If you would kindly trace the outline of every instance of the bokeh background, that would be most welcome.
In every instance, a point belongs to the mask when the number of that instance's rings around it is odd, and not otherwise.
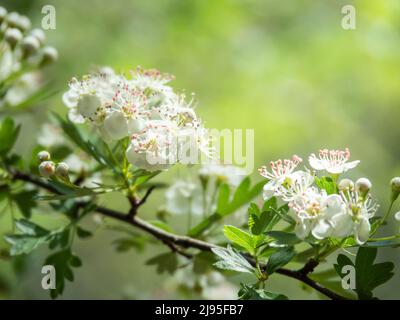
[[[15,116],[24,126],[17,148],[28,156],[41,123],[46,122],[49,111],[66,112],[60,97],[72,76],[80,76],[96,65],[108,65],[124,72],[137,66],[154,67],[177,76],[174,86],[196,94],[199,105],[197,110],[210,128],[255,128],[255,167],[276,158],[288,157],[294,153],[304,156],[321,148],[351,148],[353,159],[362,159],[361,165],[351,173],[352,177],[366,175],[373,181],[375,194],[385,210],[387,206],[389,190],[388,182],[392,176],[400,174],[400,2],[396,0],[323,1],[303,0],[162,0],[144,1],[124,0],[118,1],[96,0],[0,0],[9,11],[17,10],[31,17],[35,26],[41,26],[41,8],[48,3],[56,7],[56,30],[45,31],[50,43],[60,51],[60,61],[46,71],[45,78],[58,93],[28,115]],[[154,267],[145,266],[145,260],[166,249],[150,245],[142,255],[132,251],[122,254],[116,252],[110,244],[116,235],[108,231],[99,231],[93,239],[77,242],[75,249],[83,259],[84,267],[76,271],[76,282],[67,285],[63,298],[162,298],[181,298],[178,293],[168,285],[170,276],[157,274]],[[46,252],[45,247],[22,261],[12,262],[0,259],[0,297],[22,299],[46,299],[49,295],[40,288],[42,260]],[[303,290],[296,281],[275,275],[268,284],[271,291],[285,292],[292,299],[317,298],[315,294]],[[341,27],[341,7],[347,4],[355,5],[358,29],[347,31]],[[397,275],[377,292],[381,298],[400,299],[400,281]],[[382,250],[379,258],[399,263],[398,250]],[[115,195],[103,201],[123,210],[126,204]],[[147,206],[143,216],[151,217],[162,197],[160,192],[154,204]],[[45,213],[37,219],[56,225],[60,217]],[[10,226],[9,216],[3,212],[0,222],[2,231]]]

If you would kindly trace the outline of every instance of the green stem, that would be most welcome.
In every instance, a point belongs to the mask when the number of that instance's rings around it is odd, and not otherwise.
[[[393,200],[391,200],[391,202],[387,211],[383,217],[384,218],[380,219],[375,229],[371,232],[370,237],[374,235],[377,231],[383,224],[389,216],[393,207],[393,205],[395,201]]]

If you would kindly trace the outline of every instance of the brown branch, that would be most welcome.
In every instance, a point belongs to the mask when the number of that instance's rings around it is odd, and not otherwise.
[[[172,250],[188,258],[193,256],[180,248],[193,248],[205,251],[211,251],[212,248],[218,248],[218,246],[207,242],[186,236],[177,235],[166,231],[155,226],[141,219],[134,214],[125,214],[118,211],[100,206],[96,207],[97,212],[103,215],[132,225],[150,234],[168,246]],[[281,268],[274,272],[300,281],[308,285],[317,291],[334,300],[347,300],[347,298],[338,294],[327,288],[319,284],[315,281],[308,277],[308,274],[313,271],[318,264],[316,260],[310,260],[304,267],[298,270],[292,270]],[[9,170],[13,180],[21,180],[31,183],[49,191],[59,194],[58,190],[39,177],[12,169]],[[142,204],[146,201],[152,190],[149,189],[141,201],[135,202],[135,206]],[[251,264],[255,266],[255,262],[252,258],[246,257]]]

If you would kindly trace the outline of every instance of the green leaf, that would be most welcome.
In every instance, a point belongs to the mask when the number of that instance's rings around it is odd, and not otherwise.
[[[0,131],[0,156],[5,156],[12,148],[17,140],[20,129],[20,125],[16,126],[13,119],[9,117],[6,117],[1,124]]]
[[[230,240],[234,243],[242,247],[252,254],[254,253],[254,243],[253,238],[251,235],[244,231],[240,229],[233,226],[227,225],[225,225],[223,231],[224,229],[224,235]]]
[[[230,192],[230,188],[228,184],[223,183],[219,188],[217,204],[217,212],[221,214],[225,211],[229,204]]]
[[[39,237],[27,235],[19,234],[17,235],[9,235],[4,237],[7,242],[12,245],[12,246],[10,250],[10,255],[14,256],[22,254],[27,254],[31,252],[39,246],[47,241],[46,237]]]
[[[203,232],[209,228],[216,222],[221,220],[222,218],[222,216],[217,213],[211,215],[202,221],[194,227],[193,228],[189,230],[188,235],[192,237],[196,237],[203,233]]]
[[[24,219],[19,219],[21,220],[16,220],[15,223],[16,228],[24,234],[26,235],[39,236],[37,237],[47,236],[49,233],[49,231],[34,223],[28,220]]]
[[[342,254],[338,255],[337,262],[334,266],[341,279],[345,276],[342,272],[343,267],[347,265],[351,265],[355,267],[356,277],[356,283],[354,291],[357,293],[359,299],[367,300],[374,299],[373,290],[377,287],[385,283],[393,277],[394,273],[393,274],[394,265],[392,262],[374,263],[377,255],[377,248],[359,247],[356,258],[354,263],[346,256]]]
[[[126,187],[122,185],[107,186],[99,185],[99,187],[89,188],[76,186],[69,182],[63,181],[56,179],[49,181],[48,183],[57,190],[61,194],[52,194],[36,196],[35,195],[34,199],[42,201],[47,201],[64,200],[78,198],[88,196],[95,196],[101,194],[123,190]]]
[[[268,262],[266,268],[266,273],[269,275],[276,271],[278,269],[290,262],[295,255],[296,254],[293,248],[294,247],[285,247],[287,248],[282,248],[280,249],[269,257]]]
[[[34,199],[37,194],[37,190],[25,190],[18,193],[14,194],[11,195],[11,199],[16,203],[20,211],[25,218],[30,218],[32,209],[36,207],[37,205],[35,200]]]
[[[175,253],[162,253],[164,254],[157,255],[157,256],[150,259],[146,262],[146,265],[155,265],[156,267],[157,273],[161,274],[165,272],[166,272],[172,275],[176,270],[178,266],[178,261],[177,257]]]
[[[331,177],[324,176],[320,178],[319,177],[315,177],[315,184],[321,189],[327,190],[326,191],[328,195],[336,193],[337,189],[336,184]]]
[[[164,222],[160,220],[150,220],[149,223],[161,229],[170,233],[175,233],[173,229],[167,224]]]
[[[65,279],[72,282],[74,280],[74,276],[73,272],[72,267],[80,267],[82,264],[80,258],[75,255],[71,252],[70,248],[63,250],[59,251],[47,257],[45,261],[45,265],[51,265],[55,268],[56,272],[56,288],[51,290],[50,294],[52,298],[56,298],[63,293],[65,285]]]
[[[19,234],[8,235],[4,237],[7,242],[11,245],[10,254],[13,256],[30,253],[40,245],[47,242],[49,237],[50,233],[49,231],[37,225],[30,221],[23,219],[16,221],[16,228],[23,233]]]
[[[267,290],[256,288],[256,285],[252,286],[241,283],[240,285],[241,287],[238,293],[238,296],[240,300],[288,300],[288,297],[282,294],[278,294],[266,291]]]
[[[86,230],[79,226],[77,226],[76,231],[78,237],[82,239],[85,239],[90,237],[94,235],[93,234],[91,231]]]
[[[113,243],[117,252],[125,252],[129,250],[134,249],[139,250],[137,251],[142,252],[145,246],[146,240],[146,238],[142,236],[136,236],[134,237],[127,237],[114,240]]]
[[[270,231],[266,233],[266,234],[276,240],[276,244],[281,245],[292,246],[296,244],[301,242],[301,238],[300,240],[295,234],[282,231]]]
[[[257,235],[259,235],[263,233],[266,229],[270,227],[273,228],[270,225],[272,221],[276,215],[274,214],[270,211],[265,211],[261,212],[256,204],[252,203],[248,209],[249,218],[248,222],[249,228],[252,234]]]
[[[244,205],[249,202],[260,193],[264,185],[264,182],[260,182],[255,185],[251,187],[250,177],[246,177],[241,183],[236,190],[234,194],[231,202],[222,204],[218,203],[218,213],[224,216],[231,214]],[[226,195],[224,195],[224,200],[226,199]],[[222,188],[223,184],[221,187]]]
[[[89,155],[91,155],[100,165],[105,166],[109,166],[110,168],[114,168],[115,164],[106,154],[106,152],[98,147],[88,140],[84,139],[82,135],[74,123],[67,119],[67,120],[56,114],[54,114],[56,118],[66,135],[80,148]]]
[[[228,245],[227,249],[221,248],[212,248],[212,252],[219,257],[220,260],[213,265],[219,268],[225,270],[230,270],[245,273],[249,273],[254,274],[255,270],[245,258],[229,246]]]

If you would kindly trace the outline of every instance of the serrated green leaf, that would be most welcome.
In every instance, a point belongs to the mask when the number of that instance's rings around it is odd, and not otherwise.
[[[249,273],[254,274],[255,270],[246,259],[232,248],[228,245],[227,249],[221,248],[213,248],[212,251],[215,255],[217,255],[220,260],[213,265],[219,268],[225,270],[230,270],[238,272]]]
[[[146,265],[155,265],[156,267],[157,273],[161,274],[165,272],[166,272],[172,275],[176,270],[178,266],[178,261],[175,253],[165,253],[158,255],[150,259],[146,262]]]
[[[271,274],[291,261],[295,255],[296,254],[293,248],[294,247],[284,247],[286,248],[281,248],[277,251],[275,252],[269,257],[266,268],[266,273],[270,275]]]
[[[250,253],[254,254],[254,244],[253,237],[248,233],[236,227],[229,225],[225,225],[223,231],[224,229],[224,234],[229,240],[245,249]]]

